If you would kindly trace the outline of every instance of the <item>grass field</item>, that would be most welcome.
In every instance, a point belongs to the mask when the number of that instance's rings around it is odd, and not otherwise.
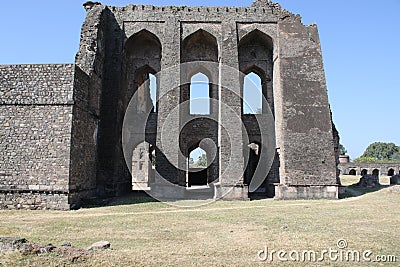
[[[111,249],[92,253],[74,263],[67,257],[58,256],[54,253],[30,256],[24,256],[18,253],[0,255],[0,266],[172,266],[294,266],[303,265],[365,266],[366,262],[354,263],[327,260],[319,263],[301,262],[280,262],[275,254],[273,261],[260,262],[256,254],[266,246],[270,250],[302,251],[313,250],[318,253],[325,249],[338,249],[337,241],[344,238],[349,246],[343,250],[372,251],[371,259],[378,255],[397,255],[397,263],[376,263],[376,266],[399,266],[400,258],[400,193],[391,193],[387,185],[374,192],[368,192],[352,188],[346,198],[334,201],[323,200],[309,201],[281,201],[265,200],[245,202],[219,202],[196,208],[180,208],[157,202],[146,202],[147,199],[132,198],[120,200],[119,205],[65,212],[55,211],[0,211],[0,236],[15,237],[24,237],[30,241],[38,243],[51,243],[55,245],[68,241],[74,246],[84,248],[99,240],[108,240],[111,244]],[[350,185],[355,177],[342,177],[343,184]],[[135,202],[139,204],[121,204]]]

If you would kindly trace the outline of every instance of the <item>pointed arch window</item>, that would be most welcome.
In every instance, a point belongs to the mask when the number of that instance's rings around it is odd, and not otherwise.
[[[242,101],[243,101],[242,107],[243,109],[243,114],[262,114],[262,96],[263,98],[262,90],[262,86],[261,79],[256,73],[252,72],[244,76],[243,95]]]
[[[204,74],[200,72],[192,76],[190,83],[190,114],[195,115],[210,115],[210,87],[209,78]]]

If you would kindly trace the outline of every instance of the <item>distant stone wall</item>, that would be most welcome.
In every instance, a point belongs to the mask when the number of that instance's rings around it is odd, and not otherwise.
[[[351,174],[356,175],[364,175],[363,170],[367,174],[373,174],[374,169],[379,171],[379,175],[388,176],[392,176],[398,174],[400,174],[400,163],[367,163],[351,162],[349,163],[340,163],[339,167],[341,175],[342,174],[347,175]],[[393,172],[393,175],[389,175],[392,174],[389,172]]]
[[[69,173],[71,132],[74,65],[20,65],[0,66],[0,149],[1,153],[0,166],[0,208],[13,208],[11,207],[67,209],[68,207]]]

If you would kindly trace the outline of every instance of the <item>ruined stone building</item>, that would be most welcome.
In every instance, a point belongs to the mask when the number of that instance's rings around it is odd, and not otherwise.
[[[266,0],[256,0],[251,7],[186,7],[130,5],[123,7],[113,7],[91,2],[84,4],[87,15],[82,27],[80,46],[74,64],[56,65],[14,65],[0,66],[0,208],[35,208],[68,209],[79,206],[85,198],[118,196],[133,190],[154,190],[153,196],[161,195],[177,199],[204,194],[212,198],[239,199],[260,198],[292,199],[337,198],[337,176],[335,146],[338,140],[332,125],[319,37],[316,25],[304,26],[299,15],[295,15]],[[244,77],[250,74],[258,76],[262,90],[262,107],[251,114],[244,112]],[[206,111],[198,115],[191,110],[192,78],[199,73],[208,81]],[[189,154],[198,147],[206,151],[208,167],[192,172],[188,165]],[[263,179],[249,189],[256,176]]]

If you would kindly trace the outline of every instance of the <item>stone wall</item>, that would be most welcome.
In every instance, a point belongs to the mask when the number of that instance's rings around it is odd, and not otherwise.
[[[374,170],[378,170],[379,171],[379,175],[388,176],[392,176],[398,174],[400,174],[400,163],[364,163],[354,162],[350,162],[348,163],[340,163],[339,165],[340,173],[345,175],[349,175],[352,170],[354,170],[355,175],[362,175],[363,170],[365,170],[368,174],[372,174]],[[393,175],[389,175],[390,170],[393,170]]]
[[[245,152],[242,131],[242,82],[240,76],[231,72],[230,68],[247,72],[253,71],[261,76],[263,94],[267,100],[263,104],[263,114],[267,103],[272,110],[275,124],[276,141],[276,147],[266,147],[277,152],[267,183],[276,185],[276,198],[337,198],[336,162],[334,147],[337,140],[332,127],[318,32],[316,25],[306,26],[302,24],[300,16],[291,13],[268,1],[258,0],[250,7],[157,7],[149,5],[129,5],[125,7],[109,7],[93,1],[84,4],[87,15],[82,27],[80,47],[74,65],[22,65],[0,66],[0,147],[2,155],[0,163],[0,206],[7,208],[15,207],[65,209],[79,204],[83,198],[93,197],[114,196],[131,190],[132,179],[122,151],[122,128],[124,116],[131,96],[139,86],[142,79],[151,73],[169,69],[168,73],[157,78],[158,94],[162,95],[148,124],[143,118],[143,128],[151,128],[144,138],[154,147],[157,159],[156,170],[173,183],[183,184],[183,177],[172,163],[181,164],[186,161],[179,153],[179,145],[161,144],[161,132],[167,120],[169,130],[178,132],[190,116],[185,109],[180,108],[171,118],[170,113],[187,98],[187,90],[181,85],[182,67],[168,69],[181,63],[201,59],[217,64],[218,68],[207,69],[210,81],[220,83],[219,87],[213,85],[210,96],[227,105],[212,105],[209,118],[223,123],[223,127],[216,124],[208,128],[203,125],[205,136],[188,133],[182,138],[187,151],[191,144],[208,137],[216,142],[218,154],[215,171],[219,173],[217,196],[231,186],[237,186],[229,198],[247,199],[248,189],[242,176],[246,169],[244,162]],[[260,133],[247,125],[252,141],[264,140]],[[140,97],[146,98],[149,93],[143,92]],[[145,44],[151,41],[152,45],[146,49]]]
[[[329,185],[329,196],[334,196],[333,188],[337,186],[333,128],[332,127],[320,44],[317,27],[303,25],[300,17],[280,8],[280,6],[266,1],[257,1],[250,7],[162,7],[147,5],[130,5],[123,7],[117,7],[94,4],[87,5],[88,15],[103,13],[108,19],[108,27],[104,33],[105,51],[104,65],[109,71],[104,79],[102,92],[111,97],[102,99],[102,111],[99,132],[99,166],[106,174],[107,186],[113,191],[117,187],[127,185],[126,168],[120,145],[119,133],[110,129],[120,130],[121,121],[129,99],[124,80],[124,47],[132,37],[146,30],[159,41],[161,48],[161,71],[197,56],[193,50],[193,55],[186,55],[184,47],[186,40],[201,30],[209,43],[215,42],[218,49],[204,59],[213,61],[217,52],[218,62],[236,69],[253,65],[250,61],[240,65],[239,42],[251,33],[260,32],[268,37],[270,49],[268,59],[262,60],[255,58],[255,62],[259,61],[266,76],[266,95],[275,115],[276,145],[279,155],[280,164],[276,163],[279,168],[280,181],[281,185],[305,187],[302,192],[306,192],[309,186],[319,186],[326,189]],[[242,146],[233,147],[233,158],[225,152],[228,140],[226,136],[221,136],[220,152],[221,170],[225,169],[225,162],[236,162],[221,178],[221,184],[231,185],[229,179],[244,171]],[[240,82],[234,79],[222,67],[219,74],[222,86],[234,90],[238,95],[222,92],[220,100],[229,105],[237,114],[241,113]],[[179,104],[180,91],[175,90],[168,93],[168,98],[161,99],[158,108],[158,127],[161,128],[169,111]],[[221,119],[229,130],[237,135],[230,136],[232,143],[242,144],[240,121],[236,121],[222,109]],[[159,155],[157,168],[174,182],[178,184],[176,171]],[[180,77],[179,69],[167,77],[161,77],[159,82],[160,90],[177,87],[179,81],[171,77]],[[178,155],[176,146],[165,147],[169,155]],[[170,128],[178,130],[180,121],[176,118]],[[96,35],[91,34],[93,43]],[[108,136],[107,141],[100,136]],[[147,64],[153,64],[150,58]],[[173,162],[182,160],[169,159]],[[309,198],[306,193],[303,198]],[[116,108],[110,109],[111,104]]]
[[[97,194],[98,132],[100,117],[100,107],[103,78],[103,68],[105,53],[105,43],[106,21],[103,9],[99,7],[88,11],[86,18],[82,26],[81,33],[80,47],[76,57],[75,64],[76,66],[74,80],[74,103],[71,142],[70,186],[70,203],[76,206],[80,206],[82,199],[93,197]]]
[[[69,174],[71,131],[73,100],[73,87],[74,65],[12,65],[8,66],[0,66],[0,149],[2,156],[0,162],[0,208],[20,207],[27,208],[41,208],[64,209],[69,208],[67,194],[69,190]]]

